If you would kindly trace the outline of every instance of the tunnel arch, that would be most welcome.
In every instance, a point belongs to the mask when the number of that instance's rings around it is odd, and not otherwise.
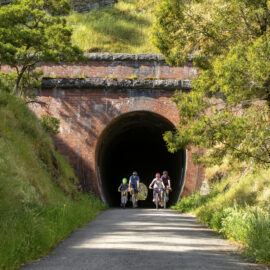
[[[166,130],[173,130],[175,127],[168,119],[154,112],[141,110],[125,113],[111,121],[109,125],[104,130],[100,136],[96,148],[96,170],[99,186],[100,193],[103,200],[111,207],[119,206],[120,199],[117,189],[123,177],[129,177],[134,170],[138,171],[141,181],[148,187],[154,176],[155,172],[160,171],[167,170],[172,180],[172,185],[173,191],[170,197],[169,205],[175,204],[179,199],[184,183],[186,164],[186,150],[179,150],[175,155],[168,152],[162,136]],[[152,206],[151,198],[153,194],[149,191],[146,201],[140,201],[140,206],[145,207]]]

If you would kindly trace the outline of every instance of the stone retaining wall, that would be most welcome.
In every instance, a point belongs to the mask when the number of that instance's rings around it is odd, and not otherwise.
[[[86,12],[91,10],[95,8],[103,7],[107,6],[111,6],[117,1],[115,0],[70,0],[70,2],[74,10],[81,12]],[[1,4],[4,5],[8,4],[12,1],[10,0],[0,0],[0,6]]]
[[[103,7],[108,6],[112,6],[115,2],[115,0],[71,0],[71,4],[74,10],[81,12],[84,12],[89,11],[95,8]]]
[[[0,5],[5,5],[9,4],[11,0],[0,0]]]
[[[89,54],[85,54],[87,60],[84,62],[73,64],[62,63],[58,64],[50,63],[41,63],[37,68],[42,70],[45,77],[54,78],[96,78],[127,79],[133,78],[144,79],[160,79],[165,80],[170,79],[185,80],[189,80],[199,75],[197,70],[189,61],[181,67],[170,67],[165,61],[163,55],[147,54],[139,54],[135,55],[131,54],[121,54],[99,53],[91,53]],[[12,70],[9,66],[0,66],[0,72],[11,72]]]
[[[145,90],[160,90],[160,89],[168,91],[183,90],[189,91],[191,88],[191,82],[188,80],[175,80],[171,79],[165,80],[152,80],[134,79],[130,80],[120,79],[102,79],[98,78],[84,79],[56,79],[44,78],[42,81],[42,88],[45,89],[128,89],[133,90],[131,89],[138,90],[142,89]]]

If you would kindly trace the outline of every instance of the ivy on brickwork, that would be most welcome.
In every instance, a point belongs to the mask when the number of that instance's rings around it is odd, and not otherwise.
[[[42,125],[44,129],[48,132],[56,135],[57,134],[61,131],[59,131],[60,125],[60,120],[52,116],[48,115],[42,115]]]

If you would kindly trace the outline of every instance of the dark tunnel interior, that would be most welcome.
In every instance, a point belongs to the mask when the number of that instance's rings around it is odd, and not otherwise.
[[[116,191],[123,177],[129,178],[133,171],[137,171],[141,181],[148,187],[154,177],[156,172],[162,173],[163,170],[167,170],[170,176],[173,190],[170,195],[169,205],[176,203],[179,197],[184,180],[186,159],[184,150],[181,150],[174,154],[169,153],[163,138],[163,133],[174,128],[171,122],[159,115],[151,112],[141,111],[123,114],[113,121],[105,130],[101,136],[98,143],[96,160],[97,164],[99,180],[104,199],[110,207],[120,206],[120,194]],[[148,198],[144,201],[139,201],[139,207],[152,207],[152,191],[148,191]]]

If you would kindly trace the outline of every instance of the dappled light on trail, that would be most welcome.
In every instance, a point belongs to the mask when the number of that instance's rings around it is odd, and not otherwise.
[[[239,270],[258,269],[253,265],[248,263],[243,260],[237,255],[231,254],[237,250],[230,244],[223,239],[218,238],[217,234],[197,223],[195,218],[191,216],[181,214],[175,211],[170,210],[142,209],[111,209],[99,215],[95,221],[78,230],[56,248],[48,258],[24,268],[27,269],[47,269],[54,270],[93,269],[98,270],[102,269],[119,270],[134,269],[147,270],[159,270],[163,269],[178,270],[193,270],[200,269],[215,270],[219,269],[226,270]]]
[[[181,252],[193,250],[200,250],[205,248],[206,246],[208,250],[216,250],[217,246],[211,239],[212,233],[205,228],[206,234],[202,233],[202,226],[193,222],[196,220],[191,216],[181,217],[181,221],[179,215],[169,210],[165,210],[145,209],[143,213],[131,212],[134,210],[127,210],[129,218],[111,223],[109,230],[101,233],[96,232],[96,235],[92,238],[72,247],[76,249],[116,249],[120,250],[120,249],[158,251],[162,248],[163,251],[177,252],[180,248]],[[204,239],[208,239],[208,242],[202,245],[198,244],[198,236]],[[224,243],[219,243],[219,246],[225,249],[230,248],[225,241]],[[184,236],[180,243],[177,236]]]

